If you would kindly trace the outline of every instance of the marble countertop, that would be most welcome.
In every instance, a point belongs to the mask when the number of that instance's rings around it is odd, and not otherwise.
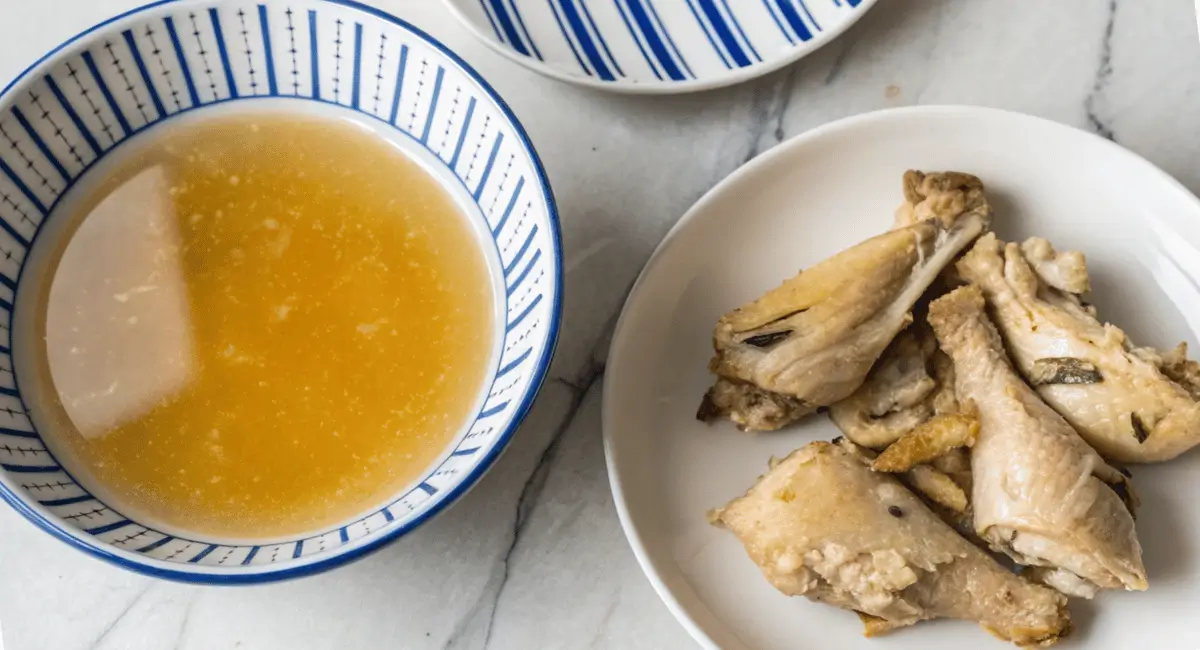
[[[686,96],[646,98],[602,94],[543,78],[498,56],[473,39],[436,0],[385,0],[375,3],[427,30],[463,56],[499,90],[524,123],[547,167],[562,215],[567,278],[564,326],[551,380],[502,460],[463,501],[418,531],[365,560],[317,577],[263,587],[201,588],[144,578],[109,566],[55,541],[6,508],[0,508],[0,625],[7,650],[163,650],[404,648],[461,650],[554,648],[685,649],[696,647],[658,599],[641,573],[618,525],[605,473],[600,426],[600,396],[608,338],[625,294],[654,247],[679,216],[707,189],[749,159],[794,134],[844,116],[892,106],[947,103],[976,104],[1027,112],[1100,133],[1149,158],[1197,192],[1200,188],[1200,50],[1191,0],[1063,0],[1025,4],[1003,0],[884,0],[844,36],[792,67],[733,88]],[[136,0],[50,0],[0,5],[0,86],[46,50],[88,25],[137,4]]]

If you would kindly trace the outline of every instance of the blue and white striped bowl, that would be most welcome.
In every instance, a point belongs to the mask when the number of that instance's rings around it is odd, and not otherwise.
[[[779,68],[802,57],[836,37],[861,17],[877,0],[444,0],[456,16],[477,36],[499,52],[539,72],[563,80],[613,91],[637,93],[676,93],[709,89],[741,82]]]
[[[468,490],[496,460],[531,404],[545,376],[557,337],[562,291],[561,248],[555,205],[542,167],[522,127],[496,93],[459,58],[417,28],[351,0],[316,0],[176,2],[165,0],[108,20],[64,43],[30,67],[0,93],[0,496],[32,522],[73,546],[127,568],[162,577],[208,583],[251,583],[309,574],[340,565],[416,528]],[[260,541],[209,539],[127,516],[75,479],[42,437],[49,419],[34,386],[46,385],[38,365],[37,296],[46,290],[45,253],[60,244],[64,221],[55,208],[73,196],[72,189],[129,142],[152,137],[162,124],[198,112],[244,109],[318,112],[358,122],[402,146],[438,177],[470,215],[490,260],[504,324],[477,415],[433,468],[409,489],[349,522],[297,538]]]

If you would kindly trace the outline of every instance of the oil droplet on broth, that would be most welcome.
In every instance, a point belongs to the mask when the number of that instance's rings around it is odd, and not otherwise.
[[[485,374],[492,338],[492,290],[480,249],[453,201],[419,166],[368,133],[337,121],[281,116],[211,120],[177,128],[140,147],[78,210],[79,227],[61,252],[46,301],[46,359],[57,396],[73,430],[55,432],[54,447],[125,507],[186,531],[237,537],[270,537],[296,534],[328,526],[378,504],[410,482],[438,456],[467,417]]]

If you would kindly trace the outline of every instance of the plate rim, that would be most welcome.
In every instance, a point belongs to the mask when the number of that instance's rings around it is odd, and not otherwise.
[[[1200,198],[1173,176],[1143,156],[1111,140],[1089,131],[1040,116],[1004,109],[972,105],[939,104],[897,107],[859,113],[828,122],[793,136],[744,164],[719,181],[688,208],[657,245],[640,272],[627,296],[614,329],[606,366],[601,407],[601,427],[606,470],[614,505],[622,530],[642,572],[660,599],[676,620],[698,644],[707,650],[723,650],[686,609],[663,579],[629,510],[625,490],[618,470],[614,442],[613,415],[618,407],[613,384],[623,362],[619,357],[626,337],[631,304],[662,257],[666,248],[711,204],[742,179],[826,135],[888,120],[941,115],[973,115],[990,120],[996,119],[1021,121],[1040,126],[1073,131],[1100,143],[1114,154],[1142,167],[1193,204],[1200,212]]]
[[[521,66],[547,77],[584,87],[620,94],[635,95],[666,95],[695,93],[739,84],[771,73],[788,66],[819,50],[840,36],[855,24],[877,4],[878,0],[861,0],[849,18],[828,31],[824,31],[802,45],[792,45],[786,55],[733,70],[707,80],[696,79],[676,82],[656,81],[651,82],[607,81],[567,74],[556,67],[520,54],[498,42],[467,16],[454,0],[441,0],[441,3],[464,29],[490,49]]]

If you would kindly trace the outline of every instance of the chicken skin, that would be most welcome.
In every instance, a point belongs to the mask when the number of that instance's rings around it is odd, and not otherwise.
[[[865,456],[855,453],[853,445],[813,442],[782,459],[745,494],[712,514],[712,520],[735,533],[771,584],[786,595],[800,595],[860,613],[869,635],[935,618],[974,620],[994,635],[1021,645],[1049,645],[1070,631],[1071,625],[1064,595],[1015,575],[955,532],[891,475],[870,470]]]
[[[1054,587],[1088,598],[1097,588],[1143,590],[1148,586],[1132,515],[1113,485],[1123,486],[1125,477],[1101,458],[1056,411],[1048,406],[1013,370],[997,331],[986,314],[983,293],[972,285],[957,289],[930,304],[929,320],[943,349],[955,364],[955,389],[960,400],[970,400],[978,411],[980,430],[970,453],[974,529],[994,550],[1008,554],[1019,564],[1040,568],[1033,573]]]
[[[714,331],[715,354],[708,367],[719,379],[706,395],[696,416],[707,421],[726,416],[744,430],[774,430],[848,396],[862,384],[868,372],[897,334],[912,322],[911,308],[945,268],[989,227],[991,214],[980,180],[972,175],[953,172],[926,174],[909,170],[904,177],[904,203],[898,212],[894,229],[848,249],[804,271],[752,303],[723,315]]]
[[[1070,422],[1083,438],[1107,459],[1128,463],[1165,461],[1175,457],[1200,443],[1200,365],[1188,359],[1184,343],[1166,355],[1151,348],[1134,346],[1121,329],[1097,320],[1094,310],[1079,298],[1089,285],[1084,257],[1079,253],[1058,253],[1044,240],[1034,238],[1022,244],[1005,244],[989,233],[956,266],[962,277],[982,289],[993,317],[1020,373],[1032,384],[1042,398]]]

